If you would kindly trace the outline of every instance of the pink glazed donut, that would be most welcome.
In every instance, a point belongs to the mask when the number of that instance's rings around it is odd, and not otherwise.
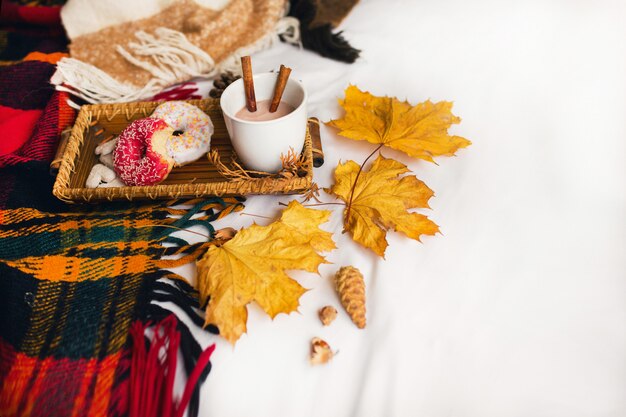
[[[169,156],[166,148],[167,142],[174,131],[164,120],[149,117],[136,120],[126,127],[119,137],[113,156],[114,167],[121,180],[127,185],[134,186],[152,185],[160,182],[166,178],[174,165],[174,160]]]
[[[171,101],[160,104],[155,110],[150,117],[158,118],[163,120],[176,131],[181,132],[179,135],[175,135],[171,137],[167,144],[167,149],[170,155],[174,160],[176,166],[181,166],[194,161],[206,155],[210,147],[211,137],[214,131],[213,124],[209,116],[199,108],[183,101]]]

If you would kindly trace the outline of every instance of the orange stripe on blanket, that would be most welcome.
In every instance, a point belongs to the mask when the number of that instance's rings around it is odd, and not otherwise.
[[[88,360],[90,361],[86,364],[84,373],[72,412],[71,417],[78,417],[86,415],[84,408],[85,402],[92,379],[94,378],[97,371],[97,363],[93,360]]]
[[[13,261],[3,261],[9,266],[15,268],[40,280],[76,282],[82,281],[116,277],[121,275],[152,272],[157,269],[155,260],[149,256],[140,254],[132,256],[109,258],[97,258],[93,259],[87,258],[70,257],[62,255],[52,255],[41,257],[29,257]]]
[[[116,368],[120,358],[121,352],[107,357],[99,363],[98,375],[91,405],[88,415],[90,417],[97,417],[106,416],[109,406],[112,387],[114,381]]]
[[[58,111],[58,132],[60,135],[62,131],[72,125],[75,119],[76,115],[76,110],[69,106],[68,101],[70,97],[69,93],[63,92],[59,92],[58,96],[58,104],[59,102]]]
[[[24,57],[23,61],[37,61],[46,62],[52,64],[56,64],[61,58],[70,56],[66,53],[59,52],[49,53],[35,52],[30,53]]]
[[[128,229],[140,227],[147,228],[148,226],[159,227],[160,223],[155,223],[154,219],[147,218],[143,219],[128,219],[121,216],[108,218],[96,217],[95,215],[82,217],[80,220],[64,220],[64,217],[77,216],[76,214],[66,214],[52,215],[40,212],[34,209],[23,208],[14,210],[0,210],[0,224],[17,224],[31,220],[40,219],[45,219],[62,220],[56,223],[38,224],[35,229],[30,229],[26,227],[15,228],[15,230],[10,230],[0,231],[0,237],[21,236],[40,231],[42,232],[65,231],[84,228],[120,226]],[[175,219],[163,221],[164,225],[173,222]],[[144,232],[149,234],[149,229]]]
[[[36,219],[55,219],[59,218],[62,219],[66,217],[75,217],[80,216],[86,219],[97,218],[101,221],[106,220],[102,217],[102,213],[95,212],[79,213],[81,212],[74,213],[70,212],[66,213],[50,213],[31,208],[20,208],[16,209],[12,209],[0,210],[4,215],[8,224],[11,223],[18,223]],[[117,218],[114,216],[121,216],[133,214],[129,209],[128,211],[115,211],[110,213],[110,220],[120,222],[124,220],[123,218]],[[141,211],[137,210],[138,214]]]
[[[113,211],[109,213],[110,218],[104,218],[101,213],[94,212],[88,213],[50,213],[42,212],[36,209],[26,208],[0,210],[0,215],[3,220],[0,224],[17,224],[36,219],[48,219],[55,220],[73,217],[82,216],[82,219],[93,221],[99,226],[120,225],[127,227],[134,227],[137,225],[159,227],[160,224],[154,222],[160,222],[167,224],[174,222],[176,218],[157,219],[151,218],[128,219],[127,216],[132,215],[139,215],[145,212],[162,213],[171,214],[169,208],[165,207],[152,207],[152,210],[136,209],[132,211]],[[51,226],[46,223],[46,227]]]

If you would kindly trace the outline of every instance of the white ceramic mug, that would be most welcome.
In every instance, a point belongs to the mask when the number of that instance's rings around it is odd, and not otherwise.
[[[290,78],[287,83],[281,100],[295,107],[292,112],[282,117],[267,121],[248,121],[235,117],[236,113],[246,105],[244,88],[242,79],[236,80],[225,89],[220,99],[220,103],[226,126],[234,148],[243,165],[250,170],[270,172],[274,173],[279,171],[282,167],[280,156],[288,153],[291,147],[298,155],[302,150],[306,136],[307,114],[306,103],[307,95],[303,85],[297,80]],[[256,101],[271,100],[273,95],[278,73],[262,73],[253,76]]]

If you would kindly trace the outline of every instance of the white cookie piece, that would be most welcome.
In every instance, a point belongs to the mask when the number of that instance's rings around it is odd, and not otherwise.
[[[106,155],[111,154],[114,150],[117,144],[118,138],[114,138],[114,139],[99,145],[95,148],[95,154],[98,155]]]
[[[93,166],[87,179],[85,185],[88,188],[97,188],[101,182],[110,182],[116,179],[116,175],[114,171],[106,166],[102,164],[97,164]]]
[[[106,166],[111,169],[114,169],[113,154],[111,153],[107,154],[101,154],[99,157],[99,161]]]

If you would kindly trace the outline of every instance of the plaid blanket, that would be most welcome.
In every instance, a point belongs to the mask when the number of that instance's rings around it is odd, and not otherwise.
[[[170,202],[146,205],[122,203],[94,206],[68,206],[51,195],[53,180],[48,171],[61,131],[72,123],[75,113],[66,103],[64,93],[55,92],[48,81],[54,70],[54,64],[63,54],[64,43],[49,37],[56,30],[49,21],[55,7],[35,7],[44,14],[38,18],[37,10],[20,10],[28,6],[11,4],[10,12],[21,19],[25,16],[48,25],[39,31],[34,25],[15,31],[9,27],[0,32],[0,57],[11,60],[0,66],[0,193],[0,416],[181,416],[188,402],[191,417],[198,414],[199,385],[208,374],[211,349],[203,350],[184,323],[178,320],[163,305],[174,303],[198,326],[203,324],[195,290],[182,278],[166,269],[192,261],[204,251],[210,242],[190,245],[184,240],[170,236],[171,229],[202,225],[212,234],[211,222],[241,208],[240,200],[214,198],[190,201],[183,206]],[[182,353],[183,365],[191,379],[181,400],[174,399],[172,392],[178,350]],[[148,339],[146,329],[153,326],[153,337]],[[2,14],[5,19],[7,8],[3,1]]]

